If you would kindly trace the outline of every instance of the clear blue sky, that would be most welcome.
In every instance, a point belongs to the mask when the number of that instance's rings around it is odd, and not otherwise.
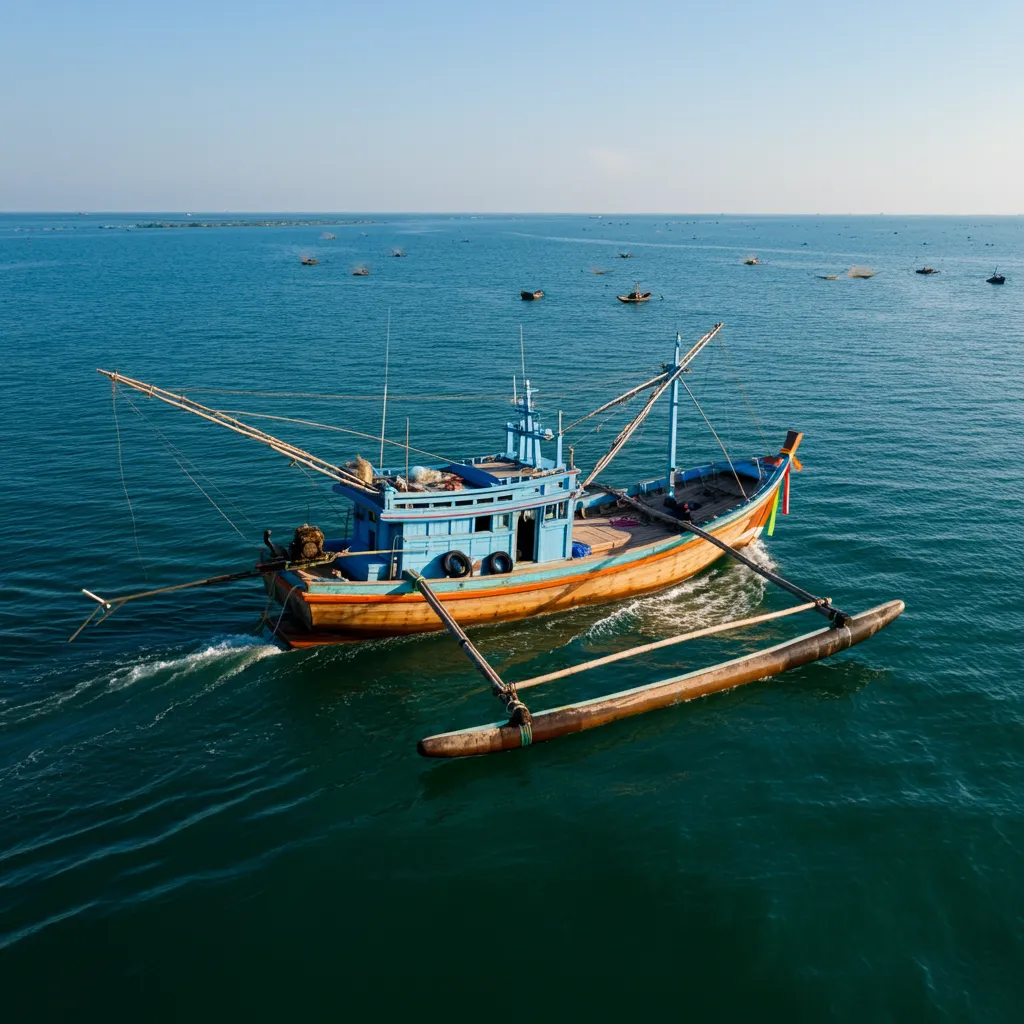
[[[0,210],[503,211],[1024,213],[1024,0],[868,2],[530,2],[217,2],[0,0]]]

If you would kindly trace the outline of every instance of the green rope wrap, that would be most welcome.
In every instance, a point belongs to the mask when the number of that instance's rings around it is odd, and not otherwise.
[[[519,730],[520,728],[521,747],[525,747],[532,744],[532,726],[529,722],[523,725],[520,725]]]

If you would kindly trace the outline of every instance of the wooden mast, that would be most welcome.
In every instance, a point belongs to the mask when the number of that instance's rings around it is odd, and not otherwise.
[[[723,325],[721,321],[694,345],[684,358],[677,361],[654,391],[639,414],[621,430],[609,450],[597,463],[579,487],[584,490],[610,462],[644,420],[658,399],[670,385],[677,381],[693,358],[717,335]]]
[[[669,429],[669,443],[666,493],[672,497],[674,493],[675,472],[677,467],[677,444],[678,422],[679,392],[679,380],[675,379],[671,385],[670,398]],[[676,366],[680,362],[681,336],[677,331],[673,362]]]

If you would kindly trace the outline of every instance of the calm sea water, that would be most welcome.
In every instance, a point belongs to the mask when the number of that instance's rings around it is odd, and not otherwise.
[[[1022,805],[1024,782],[1024,559],[1015,534],[1022,504],[1024,219],[391,217],[337,226],[135,229],[153,216],[0,216],[4,613],[0,633],[0,977],[8,1019],[333,1016],[593,1013],[774,1020],[1012,1020],[1024,996]],[[264,604],[255,582],[137,603],[69,645],[66,639],[92,607],[79,588],[115,595],[249,566],[267,526],[281,539],[308,517],[336,535],[345,509],[325,485],[250,442],[139,396],[117,400],[95,367],[115,368],[218,406],[378,432],[388,316],[391,348],[388,436],[451,456],[498,450],[521,347],[548,422],[579,415],[669,360],[676,330],[688,341],[723,319],[725,345],[702,354],[688,382],[732,453],[774,451],[790,427],[806,432],[791,510],[760,554],[786,574],[855,611],[899,596],[908,610],[890,629],[850,653],[767,682],[529,750],[460,763],[427,763],[414,752],[421,735],[495,719],[497,707],[445,635],[287,653],[253,633]],[[786,602],[743,569],[722,565],[664,595],[476,632],[478,645],[511,678]],[[818,623],[800,621],[678,647],[533,691],[536,708],[617,689],[755,648]],[[623,482],[662,471],[667,413],[658,410],[608,476]],[[263,419],[262,426],[332,459],[377,454],[374,441]],[[683,464],[714,459],[719,449],[694,409],[683,410]],[[588,466],[609,442],[622,416],[580,429],[574,457]],[[614,301],[637,280],[656,297],[643,308]],[[870,265],[872,280],[820,277]],[[543,302],[521,303],[520,288],[544,288]],[[984,283],[996,264],[1009,277],[1002,289]]]

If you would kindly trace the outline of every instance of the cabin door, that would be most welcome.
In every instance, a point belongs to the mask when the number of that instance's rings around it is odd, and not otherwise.
[[[536,512],[532,510],[527,510],[518,514],[517,518],[515,540],[515,554],[516,562],[531,561],[535,560],[537,529]]]

